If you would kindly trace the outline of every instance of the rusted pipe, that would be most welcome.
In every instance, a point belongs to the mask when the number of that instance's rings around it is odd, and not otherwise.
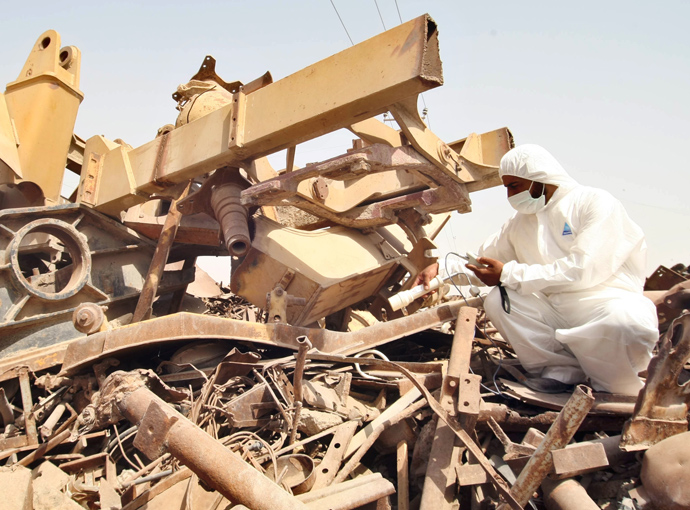
[[[58,404],[48,418],[39,429],[41,436],[45,439],[51,436],[53,432],[55,426],[59,421],[66,410],[66,405],[62,403]]]
[[[303,397],[302,386],[304,367],[305,367],[307,351],[311,348],[311,344],[306,336],[297,337],[297,342],[299,347],[296,356],[296,365],[293,380],[294,402],[294,415],[293,424],[289,440],[289,445],[292,445],[295,441],[303,404]]]
[[[242,256],[246,254],[251,245],[248,226],[248,213],[246,208],[241,204],[241,193],[243,188],[239,183],[230,182],[213,187],[211,194],[211,207],[217,220],[221,227],[228,252],[234,256]]]
[[[222,494],[231,501],[243,504],[254,510],[272,510],[276,508],[292,510],[304,510],[305,506],[239,457],[171,407],[144,386],[129,392],[125,390],[116,402],[117,407],[124,417],[134,424],[139,424],[139,430],[134,445],[150,458],[154,458],[166,450],[194,472],[209,486]],[[104,395],[104,399],[122,391],[122,387],[116,383],[108,385],[107,389],[110,395]]]
[[[565,447],[578,429],[594,402],[591,389],[583,385],[578,385],[572,395],[559,414],[558,418],[550,428],[539,446],[521,472],[511,490],[512,495],[522,507],[526,505],[532,495],[553,467],[552,450]]]
[[[547,510],[600,510],[600,508],[590,497],[582,485],[574,479],[567,479],[558,481],[547,478],[541,484],[543,491],[543,501]]]

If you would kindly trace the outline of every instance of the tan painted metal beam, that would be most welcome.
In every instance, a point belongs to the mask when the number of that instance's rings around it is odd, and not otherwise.
[[[436,25],[429,16],[424,15],[323,60],[250,94],[241,91],[235,94],[232,103],[135,149],[129,150],[119,147],[104,154],[98,165],[84,166],[82,181],[97,180],[97,193],[86,196],[81,191],[79,199],[110,215],[144,200],[147,195],[169,186],[227,165],[240,166],[243,162],[275,152],[340,128],[346,127],[386,111],[390,105],[442,84],[442,68],[439,55]],[[90,147],[88,140],[86,149],[87,161]]]

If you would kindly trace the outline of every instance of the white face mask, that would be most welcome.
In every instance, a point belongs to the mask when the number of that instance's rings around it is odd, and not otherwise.
[[[534,214],[541,210],[546,205],[545,189],[545,185],[541,195],[537,198],[531,197],[531,189],[534,182],[533,182],[529,190],[524,191],[510,197],[508,197],[508,201],[513,208],[519,212],[525,214]]]

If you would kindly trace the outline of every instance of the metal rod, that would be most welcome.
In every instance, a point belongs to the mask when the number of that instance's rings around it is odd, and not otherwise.
[[[156,246],[134,314],[131,322],[134,323],[149,319],[151,315],[152,304],[157,293],[159,284],[173,243],[182,218],[182,214],[176,206],[178,201],[186,197],[191,187],[191,180],[185,188],[178,199],[172,201]]]
[[[26,367],[19,368],[19,379],[22,402],[25,430],[29,445],[38,445],[38,433],[37,431],[35,417],[32,411],[33,405],[32,400],[30,379],[29,378],[29,371]]]
[[[334,483],[340,483],[345,481],[349,475],[357,466],[364,455],[384,431],[402,420],[411,416],[428,404],[423,400],[419,400],[389,419],[379,425],[354,454],[334,479]]]
[[[36,450],[20,460],[17,464],[24,466],[28,466],[34,461],[43,457],[47,452],[51,450],[56,446],[60,444],[70,436],[71,432],[69,430],[65,430],[46,443],[41,444]]]
[[[550,428],[539,446],[525,466],[511,489],[511,493],[521,506],[525,506],[535,491],[553,467],[552,450],[565,447],[572,438],[589,411],[594,401],[591,389],[583,385],[578,385],[570,398],[559,414],[558,418]]]
[[[307,352],[311,346],[311,344],[306,336],[296,338],[299,347],[296,356],[296,363],[293,380],[294,401],[295,406],[293,423],[288,445],[292,445],[295,441],[303,403],[302,384]]]
[[[449,508],[454,498],[454,492],[455,469],[458,459],[453,457],[454,452],[455,432],[443,421],[438,420],[427,466],[420,505],[420,510],[440,510],[444,508]],[[460,392],[459,381],[468,372],[475,328],[477,309],[466,307],[459,310],[447,369],[444,379],[439,400],[440,404],[447,412],[454,414],[455,403],[458,399],[453,397]]]
[[[397,500],[398,510],[409,510],[409,477],[408,454],[408,447],[407,442],[403,440],[398,443],[397,448],[397,479],[398,483],[397,492]]]
[[[132,485],[136,485],[147,482],[157,480],[169,475],[173,472],[172,468],[167,470],[163,471],[137,479],[132,482]]]

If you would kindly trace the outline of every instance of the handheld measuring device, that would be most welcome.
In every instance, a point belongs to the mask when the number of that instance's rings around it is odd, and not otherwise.
[[[462,258],[467,261],[468,261],[468,263],[473,265],[477,267],[486,267],[485,265],[477,261],[478,256],[475,254],[471,252],[467,252],[467,254],[465,255],[458,255]]]

